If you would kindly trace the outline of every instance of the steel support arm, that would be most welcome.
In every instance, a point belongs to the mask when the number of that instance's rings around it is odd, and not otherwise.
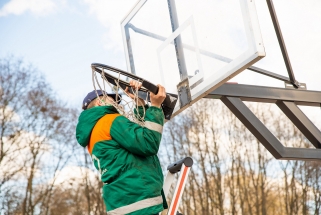
[[[251,67],[247,68],[249,70],[265,75],[269,77],[277,79],[285,82],[290,84],[291,82],[291,80],[287,77],[271,72],[254,66],[249,66]]]
[[[222,96],[221,100],[232,112],[249,130],[264,146],[267,150],[268,149],[273,156],[278,159],[282,158],[282,155],[284,151],[284,148],[277,138],[268,130],[265,126],[239,98],[233,97],[228,97]]]
[[[276,158],[286,160],[321,160],[321,132],[305,115],[297,106],[298,104],[321,107],[321,92],[317,91],[298,90],[245,85],[231,84],[224,84],[209,94],[204,98],[211,98],[220,99],[232,112],[249,130],[264,146]],[[283,145],[266,127],[252,112],[242,101],[248,101],[270,103],[276,103],[277,105],[294,124],[316,148],[298,148],[284,147]]]
[[[277,17],[275,9],[272,0],[266,0],[270,14],[272,21],[276,34],[279,44],[282,54],[288,73],[289,77],[291,82],[295,88],[299,88],[300,83],[296,81],[288,54],[283,37],[279,23]]]
[[[243,101],[248,101],[270,103],[275,103],[278,101],[291,101],[296,102],[294,103],[298,105],[315,106],[320,107],[321,103],[321,92],[319,91],[298,90],[292,89],[279,88],[271,87],[266,87],[250,85],[234,84],[225,83],[221,86],[204,97],[207,98],[220,98],[221,96],[238,97]]]
[[[316,148],[321,148],[321,133],[320,131],[297,106],[294,102],[278,101],[276,103],[277,105],[284,113],[296,126],[305,136]]]

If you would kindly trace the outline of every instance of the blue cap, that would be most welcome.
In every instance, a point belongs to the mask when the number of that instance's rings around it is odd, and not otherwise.
[[[116,102],[116,94],[108,94],[105,92],[101,90],[94,90],[90,92],[89,92],[85,98],[84,97],[82,108],[84,110],[86,110],[91,101],[92,101],[97,98],[97,94],[99,96],[103,96],[104,94],[110,96],[108,97],[112,97]],[[118,104],[120,103],[120,99],[119,98]],[[118,94],[119,97],[122,97],[120,96],[122,95]]]

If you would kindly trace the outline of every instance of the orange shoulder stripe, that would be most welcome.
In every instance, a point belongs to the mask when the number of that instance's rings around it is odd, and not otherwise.
[[[88,147],[87,145],[89,153],[91,154],[95,144],[98,142],[106,140],[111,140],[110,130],[112,123],[116,117],[120,115],[121,114],[107,114],[100,119],[98,121],[94,127],[91,133],[90,141]]]

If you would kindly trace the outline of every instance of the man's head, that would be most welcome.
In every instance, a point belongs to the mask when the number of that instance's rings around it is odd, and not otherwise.
[[[96,90],[98,91],[92,90],[94,91],[89,92],[85,98],[84,99],[82,105],[82,109],[85,110],[96,106],[100,106],[108,104],[112,104],[113,103],[111,102],[116,100],[116,94],[108,94],[105,92],[101,90]],[[101,98],[97,100],[97,96]],[[108,97],[103,96],[105,95],[108,95]],[[120,98],[118,102],[119,104],[120,100]]]

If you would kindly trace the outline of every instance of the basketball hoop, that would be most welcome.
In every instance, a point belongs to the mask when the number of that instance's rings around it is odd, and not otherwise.
[[[132,121],[142,125],[144,124],[145,109],[143,106],[143,115],[134,112],[134,108],[138,110],[138,103],[139,99],[143,99],[146,102],[150,102],[149,91],[156,95],[158,92],[158,87],[152,83],[142,78],[132,74],[110,66],[102,64],[96,63],[91,63],[92,71],[92,78],[95,91],[99,89],[106,92],[106,84],[110,87],[116,95],[116,99],[112,105],[123,115]],[[165,119],[169,120],[170,119],[177,101],[177,96],[172,94],[166,94],[166,97],[164,101],[161,106],[165,116]],[[140,89],[132,88],[129,83],[130,80],[134,80],[142,84]],[[119,90],[123,94],[127,95],[130,101],[126,101],[123,97],[119,96],[120,95]],[[128,87],[130,93],[134,94],[134,100],[125,91],[126,87]],[[98,78],[97,74],[100,74],[101,79]],[[122,103],[118,104],[121,99]]]

